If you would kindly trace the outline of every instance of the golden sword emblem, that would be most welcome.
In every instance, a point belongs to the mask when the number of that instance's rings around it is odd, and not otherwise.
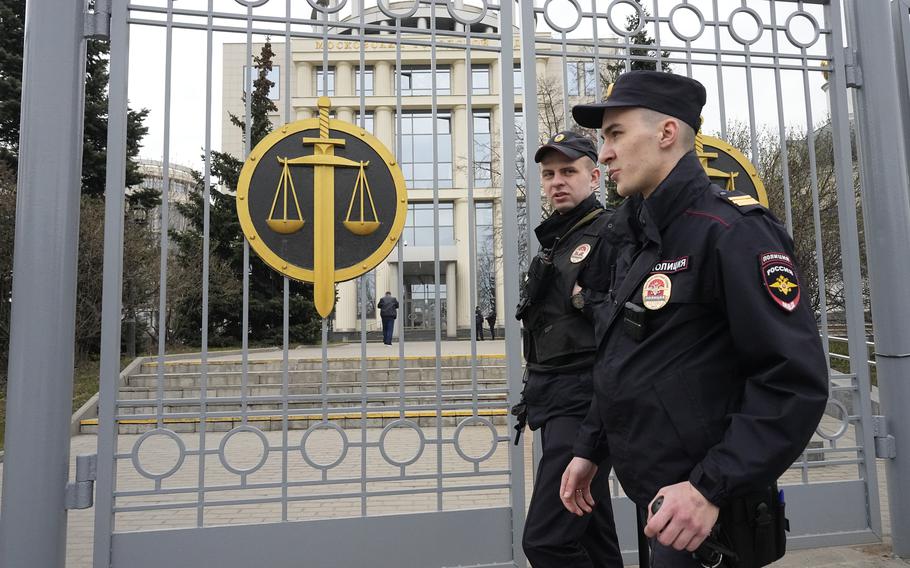
[[[335,293],[334,289],[335,257],[334,253],[335,239],[334,230],[335,198],[334,167],[362,167],[362,163],[334,155],[334,146],[345,146],[345,140],[329,137],[329,119],[330,98],[322,96],[318,99],[319,117],[319,138],[304,137],[302,141],[304,145],[314,145],[314,154],[295,158],[278,159],[286,165],[310,165],[314,167],[314,213],[313,217],[314,247],[314,300],[317,311],[323,318],[328,317],[334,307]]]

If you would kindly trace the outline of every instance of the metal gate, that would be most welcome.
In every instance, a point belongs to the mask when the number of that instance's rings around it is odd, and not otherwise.
[[[791,524],[791,548],[876,541],[882,536],[872,422],[856,204],[858,177],[851,141],[851,115],[847,89],[853,81],[853,67],[844,46],[842,5],[839,0],[808,2],[785,0],[744,1],[688,0],[677,2],[654,0],[597,2],[548,0],[540,3],[521,3],[522,60],[524,64],[524,130],[528,140],[541,140],[558,130],[576,128],[569,109],[575,104],[600,100],[617,74],[631,69],[659,69],[694,77],[707,86],[708,98],[701,133],[725,140],[748,156],[766,185],[771,208],[794,236],[803,271],[814,281],[813,301],[831,372],[831,397],[825,417],[805,452],[782,478]],[[635,560],[634,508],[614,479],[614,509],[626,562]],[[529,168],[527,179],[530,226],[536,225],[540,210],[539,185]],[[611,198],[607,187],[602,187],[602,198]]]
[[[571,128],[570,105],[599,99],[616,72],[649,66],[697,77],[709,90],[703,130],[739,146],[766,177],[772,205],[797,239],[804,270],[816,283],[814,301],[832,368],[829,411],[807,451],[783,478],[796,547],[875,541],[881,536],[865,333],[848,90],[852,71],[842,35],[842,3],[775,0],[752,2],[643,0],[511,2],[419,0],[397,2],[254,0],[113,2],[111,28],[110,149],[124,148],[131,75],[157,73],[161,102],[163,187],[170,187],[171,146],[188,136],[203,150],[202,178],[201,353],[195,358],[170,356],[161,332],[157,356],[146,364],[154,395],[137,401],[119,376],[124,152],[109,151],[106,244],[105,285],[95,544],[95,567],[201,563],[240,567],[267,560],[273,566],[524,566],[520,543],[525,507],[525,448],[511,445],[504,408],[519,397],[521,361],[518,328],[512,322],[520,272],[535,245],[531,229],[540,222],[540,190],[532,157],[538,141],[557,130]],[[412,206],[405,234],[382,268],[352,284],[340,284],[334,320],[321,322],[321,346],[307,359],[290,344],[290,282],[283,285],[283,340],[268,369],[249,345],[250,273],[242,281],[243,348],[235,356],[209,352],[210,206],[217,187],[210,159],[216,122],[223,122],[221,149],[249,156],[250,142],[225,136],[225,111],[233,109],[250,131],[251,102],[237,103],[267,37],[275,49],[276,126],[313,115],[317,95],[329,95],[338,117],[372,132],[392,149],[404,168]],[[399,319],[394,345],[377,355],[370,307],[387,288],[400,299],[421,297],[421,337]],[[506,326],[501,354],[479,348],[473,318],[475,305]],[[614,502],[625,558],[634,559],[634,509],[614,482]],[[172,238],[161,230],[159,329],[166,330]],[[167,48],[154,65],[139,69],[145,33],[157,34]],[[192,99],[205,124],[198,132],[183,130],[176,110]],[[452,381],[453,339],[463,335],[465,382]],[[165,190],[158,225],[166,228],[177,207]],[[344,393],[333,386],[339,364],[354,376]],[[341,358],[334,339],[344,335],[359,342]],[[222,57],[223,108],[217,112],[217,62]],[[317,376],[310,390],[298,390],[296,376]],[[176,399],[181,372],[197,375]],[[220,382],[228,372],[236,377],[235,391]],[[190,60],[196,75],[177,73]],[[265,376],[273,377],[272,391],[260,387]],[[244,266],[255,261],[243,243]],[[485,380],[496,366],[501,382]]]
[[[511,445],[505,405],[520,391],[520,347],[516,326],[507,326],[505,342],[485,351],[475,342],[474,305],[502,322],[517,299],[517,203],[515,178],[515,130],[490,127],[494,124],[514,125],[513,70],[518,57],[511,3],[405,2],[238,0],[117,2],[111,7],[110,122],[106,242],[105,291],[94,566],[252,565],[265,561],[271,566],[508,566],[521,562],[520,533],[525,509],[523,447]],[[212,170],[212,150],[219,148],[242,160],[251,154],[250,141],[224,117],[232,111],[251,132],[255,61],[267,41],[275,50],[271,97],[279,109],[268,117],[275,127],[315,115],[317,96],[329,95],[335,117],[374,133],[399,158],[409,189],[408,223],[396,249],[375,272],[338,286],[335,314],[321,323],[321,345],[313,348],[291,346],[291,282],[283,280],[283,342],[273,352],[250,349],[252,291],[250,242],[243,241],[242,319],[243,349],[228,355],[209,351],[214,264],[212,206],[220,188]],[[155,89],[164,110],[149,117],[161,121],[162,188],[168,188],[178,146],[189,138],[204,157],[200,168],[203,216],[198,284],[201,290],[201,354],[181,357],[168,354],[166,315],[176,293],[170,289],[176,243],[166,229],[179,210],[180,197],[163,190],[161,210],[159,307],[149,320],[159,328],[158,352],[129,377],[119,378],[124,160],[127,102],[143,98],[143,89]],[[399,320],[392,347],[376,341],[379,316],[373,306],[387,289],[409,308],[419,302],[420,326]],[[151,39],[166,47],[162,53],[149,53]],[[201,129],[190,129],[194,115],[205,117]],[[219,74],[224,84],[221,113],[217,94]],[[212,135],[223,122],[221,145]],[[460,334],[471,340],[450,344]]]

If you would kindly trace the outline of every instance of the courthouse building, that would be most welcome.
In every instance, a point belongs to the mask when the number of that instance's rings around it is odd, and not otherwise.
[[[291,40],[291,70],[285,69],[285,44],[272,37],[274,68],[270,78],[275,84],[270,94],[279,110],[272,118],[273,124],[281,124],[287,80],[290,84],[291,121],[314,117],[318,96],[329,95],[337,119],[360,124],[361,89],[365,96],[365,128],[397,154],[397,137],[402,138],[399,159],[407,185],[409,202],[400,258],[397,248],[376,269],[359,280],[339,284],[333,325],[336,332],[360,332],[359,282],[365,282],[368,293],[366,311],[368,332],[381,328],[375,302],[388,290],[400,298],[398,328],[434,330],[437,286],[441,303],[442,337],[466,335],[474,323],[474,306],[480,306],[484,315],[495,309],[497,327],[514,315],[515,306],[503,305],[502,248],[499,227],[502,188],[498,184],[499,127],[501,120],[500,59],[497,51],[472,50],[469,70],[464,49],[435,49],[435,93],[432,86],[430,47],[401,44],[401,133],[396,133],[396,47],[393,38],[379,38],[394,34],[393,22],[375,6],[364,9],[364,23],[383,26],[375,41],[366,40],[363,75],[360,71],[361,41],[305,39]],[[241,97],[247,54],[246,43],[224,45],[222,150],[241,158],[244,154],[241,131],[230,123],[229,112],[242,117],[245,109]],[[596,97],[598,80],[589,53],[587,61],[569,61],[564,69],[563,57],[537,57],[536,74],[559,88],[559,114],[563,114],[562,91],[567,84],[569,104]],[[515,33],[514,95],[503,98],[514,105],[517,126],[523,124],[522,111],[519,33]],[[430,20],[429,6],[422,6],[402,23],[404,37],[409,29],[420,28],[425,39]],[[463,30],[465,25],[452,18],[444,6],[438,6],[435,21],[436,30]],[[471,29],[486,34],[497,32],[498,20],[492,10]],[[470,249],[469,192],[473,195],[476,251]],[[434,227],[433,202],[434,172],[438,178],[439,224]],[[434,278],[434,233],[439,239],[439,283]],[[433,100],[436,104],[436,161],[433,156]],[[347,21],[360,23],[358,1]],[[469,117],[466,93],[469,73],[472,81]],[[472,172],[468,168],[468,146],[474,149]],[[262,44],[253,44],[252,53],[258,56]],[[323,67],[324,47],[328,54],[328,68]],[[477,38],[474,43],[481,45],[493,40]],[[472,264],[474,285],[476,300],[472,300]],[[403,294],[399,295],[399,278],[403,279]],[[527,174],[537,176],[535,163]],[[443,45],[449,38],[436,38]],[[541,136],[548,134],[542,124]]]

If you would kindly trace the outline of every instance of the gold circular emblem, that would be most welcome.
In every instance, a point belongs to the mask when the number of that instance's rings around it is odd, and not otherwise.
[[[768,208],[769,204],[766,190],[754,166],[739,150],[728,143],[718,138],[697,134],[696,139],[696,153],[705,171],[712,182],[729,191],[738,191],[751,196],[764,206]]]
[[[314,298],[319,314],[326,318],[334,306],[334,284],[355,278],[369,271],[385,259],[397,243],[406,221],[407,195],[403,174],[394,156],[379,140],[356,125],[329,118],[330,100],[321,96],[318,117],[294,122],[276,129],[258,143],[243,166],[238,182],[236,205],[241,227],[251,247],[268,266],[285,276],[314,284]]]
[[[672,285],[669,277],[664,274],[652,274],[645,282],[642,292],[642,299],[644,307],[651,310],[657,310],[662,308],[668,304],[671,296]]]
[[[564,140],[565,139],[565,135],[563,134],[557,134],[553,139],[554,142],[560,142]]]

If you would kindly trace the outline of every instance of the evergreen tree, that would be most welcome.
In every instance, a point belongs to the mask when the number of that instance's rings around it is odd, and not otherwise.
[[[628,51],[631,58],[647,58],[646,60],[640,59],[632,59],[630,63],[630,70],[657,70],[657,58],[658,50],[654,48],[655,40],[648,32],[643,24],[641,28],[637,33],[630,36],[629,41],[632,46]],[[601,74],[601,79],[605,86],[615,81],[621,73],[626,72],[625,59],[620,59],[606,66],[605,72]],[[638,28],[641,22],[637,12],[627,17],[625,29],[631,32]],[[671,72],[670,65],[665,61],[661,61],[661,71]],[[664,60],[670,56],[670,51],[662,50],[659,55]],[[645,17],[650,16],[647,8],[641,6],[642,13]],[[640,6],[642,0],[635,0]],[[648,46],[646,47],[633,47],[635,46]]]
[[[211,156],[211,175],[221,183],[222,191],[212,189],[210,204],[210,292],[209,301],[210,345],[237,344],[242,338],[241,288],[229,284],[241,282],[243,277],[243,236],[236,212],[235,197],[242,160],[227,153],[212,151]],[[281,341],[283,330],[283,276],[265,265],[255,254],[251,254],[249,270],[249,338],[254,343],[275,345]],[[242,93],[243,102],[250,95],[251,118],[249,132],[251,149],[273,129],[268,114],[277,109],[268,95],[274,83],[267,78],[274,54],[268,38],[259,55],[253,58],[257,74],[251,94]],[[188,221],[188,230],[171,235],[177,244],[177,268],[198,275],[198,260],[201,256],[203,221],[203,179],[197,175],[196,190],[187,204],[176,204],[177,209]],[[314,342],[318,337],[321,323],[313,302],[312,285],[291,280],[289,289],[290,340],[294,342]],[[201,303],[191,296],[177,300],[171,328],[175,339],[183,343],[198,345],[201,322]],[[230,121],[241,130],[245,142],[248,136],[245,120],[231,113]],[[229,274],[214,271],[216,266],[228,267]]]
[[[0,0],[0,161],[6,164],[10,170],[15,171],[17,161],[19,134],[21,86],[23,59],[23,47],[24,35],[23,31],[25,4],[24,0]]]
[[[108,112],[108,96],[107,86],[109,82],[108,62],[109,46],[107,42],[98,40],[89,40],[87,46],[85,97],[85,111],[83,145],[82,188],[83,195],[92,196],[103,196],[105,191]],[[137,111],[128,108],[127,124],[126,171],[125,185],[130,188],[138,185],[143,181],[136,158],[141,146],[141,139],[148,133],[148,127],[143,124],[148,114],[148,108]],[[141,188],[129,193],[128,200],[131,207],[148,210],[160,204],[160,192],[150,188]]]

